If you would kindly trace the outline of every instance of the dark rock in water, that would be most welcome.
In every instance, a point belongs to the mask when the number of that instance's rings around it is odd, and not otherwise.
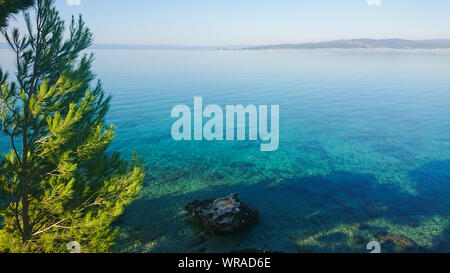
[[[248,162],[243,162],[237,161],[239,162],[233,162],[229,164],[230,167],[238,169],[244,169],[244,170],[255,167],[255,164]]]
[[[158,178],[165,182],[173,182],[188,176],[188,172],[184,170],[176,168],[168,167],[167,167],[163,169]]]
[[[196,200],[190,203],[186,206],[186,210],[195,218],[199,219],[205,227],[206,227],[215,234],[220,235],[224,235],[243,230],[258,223],[259,219],[259,214],[256,210],[242,202],[237,198],[238,194],[232,194],[226,197],[214,199],[209,199],[201,201]]]
[[[203,244],[207,241],[205,237],[197,237],[191,240],[186,243],[186,246],[191,248],[193,247],[197,247]]]
[[[412,251],[416,249],[416,245],[413,241],[406,237],[400,234],[398,234],[387,232],[380,232],[375,235],[375,238],[381,243],[391,243],[395,245],[397,251]]]
[[[359,226],[359,229],[362,230],[367,230],[371,227],[369,225],[365,223],[361,223]]]
[[[162,232],[155,229],[150,228],[147,226],[142,226],[137,226],[125,232],[130,238],[131,239],[144,243],[155,240],[163,235],[163,233]]]
[[[354,235],[350,237],[352,238],[351,239],[353,243],[359,245],[363,245],[366,241],[362,236],[358,235]]]
[[[210,181],[216,181],[221,180],[225,177],[223,175],[217,172],[212,172],[214,173],[209,173],[204,176],[204,179]]]

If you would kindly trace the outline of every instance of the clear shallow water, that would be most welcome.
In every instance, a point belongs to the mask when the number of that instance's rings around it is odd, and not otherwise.
[[[117,224],[121,229],[117,251],[154,252],[221,252],[249,248],[260,248],[289,252],[317,251],[322,252],[366,252],[365,246],[379,232],[389,232],[406,236],[415,242],[421,251],[450,251],[450,51],[229,51],[154,51],[98,50],[94,69],[103,82],[106,91],[114,95],[108,120],[116,126],[117,136],[110,148],[130,156],[135,150],[144,158],[148,171],[148,176],[140,196],[126,211]],[[203,104],[258,104],[280,104],[280,146],[276,152],[260,153],[258,142],[174,142],[169,132],[174,121],[170,116],[171,108],[177,104],[193,105],[193,96],[203,96]],[[259,210],[261,222],[250,231],[231,236],[219,237],[208,235],[187,217],[184,206],[192,200],[223,196],[237,191],[241,199]],[[0,50],[1,64],[7,59],[7,52]],[[4,151],[8,147],[0,141],[0,148]]]

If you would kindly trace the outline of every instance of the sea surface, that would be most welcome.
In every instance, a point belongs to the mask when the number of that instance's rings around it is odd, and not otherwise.
[[[102,81],[106,92],[113,95],[108,121],[116,126],[116,138],[109,149],[121,151],[128,159],[135,150],[144,159],[148,174],[139,198],[130,205],[116,223],[120,230],[116,252],[224,252],[253,248],[287,252],[369,252],[366,248],[368,241],[391,239],[381,243],[382,252],[403,251],[400,247],[407,239],[415,244],[414,252],[450,252],[450,51],[400,50],[194,51],[130,50],[95,50],[94,70]],[[280,143],[277,152],[260,152],[260,141],[173,141],[171,135],[171,126],[176,119],[171,118],[171,108],[178,104],[193,106],[194,95],[203,97],[203,104],[234,105],[280,105]],[[252,229],[234,235],[221,237],[210,234],[188,216],[183,207],[192,200],[224,196],[237,192],[241,200],[257,209],[262,217],[259,224]],[[0,50],[0,65],[11,70],[12,60],[7,50]],[[7,142],[0,139],[0,152],[8,152]]]

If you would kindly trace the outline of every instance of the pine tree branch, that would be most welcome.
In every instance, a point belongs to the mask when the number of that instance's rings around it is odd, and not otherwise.
[[[69,219],[68,217],[58,221],[57,222],[42,230],[36,232],[31,235],[31,237],[33,237],[42,234],[51,229],[59,227],[62,228],[67,228],[65,227],[61,227],[60,224],[61,224]],[[81,213],[82,212],[86,209],[93,206],[100,205],[102,204],[96,200],[95,202],[76,211],[77,213]]]
[[[43,144],[45,140],[52,137],[54,135],[50,133],[49,135],[42,137],[37,140],[32,143],[34,144]]]
[[[17,126],[15,126],[11,135],[10,134],[11,144],[12,146],[18,161],[20,166],[21,166],[22,170],[23,168],[22,162],[21,160],[18,152],[15,146],[14,136],[17,128]]]
[[[33,237],[37,235],[41,234],[55,227],[69,219],[70,218],[65,218],[61,220],[42,230],[34,233],[34,234],[30,235]]]
[[[23,235],[23,230],[20,223],[19,216],[19,210],[18,205],[19,207],[19,202],[18,200],[15,204],[15,209],[13,210],[15,214],[16,223],[19,229],[20,234]]]

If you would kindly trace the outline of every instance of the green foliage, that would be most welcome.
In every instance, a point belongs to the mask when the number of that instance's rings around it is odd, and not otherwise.
[[[6,26],[6,22],[9,16],[12,14],[16,13],[29,7],[33,5],[34,1],[35,0],[0,0],[0,28],[2,28]]]
[[[111,98],[104,95],[100,81],[93,85],[94,76],[90,68],[94,56],[81,53],[91,44],[92,34],[85,26],[81,17],[77,21],[73,18],[68,32],[68,39],[64,40],[64,24],[53,5],[53,0],[38,0],[34,15],[24,14],[28,32],[22,37],[17,29],[2,32],[16,57],[16,81],[8,82],[8,74],[0,70],[0,130],[10,139],[11,151],[0,160],[0,210],[3,222],[0,232],[0,252],[66,252],[66,244],[71,241],[80,242],[83,252],[107,252],[112,250],[117,231],[111,228],[111,224],[138,194],[145,174],[141,161],[134,157],[131,162],[123,161],[118,153],[105,152],[114,137],[114,127],[106,124],[105,118]]]

